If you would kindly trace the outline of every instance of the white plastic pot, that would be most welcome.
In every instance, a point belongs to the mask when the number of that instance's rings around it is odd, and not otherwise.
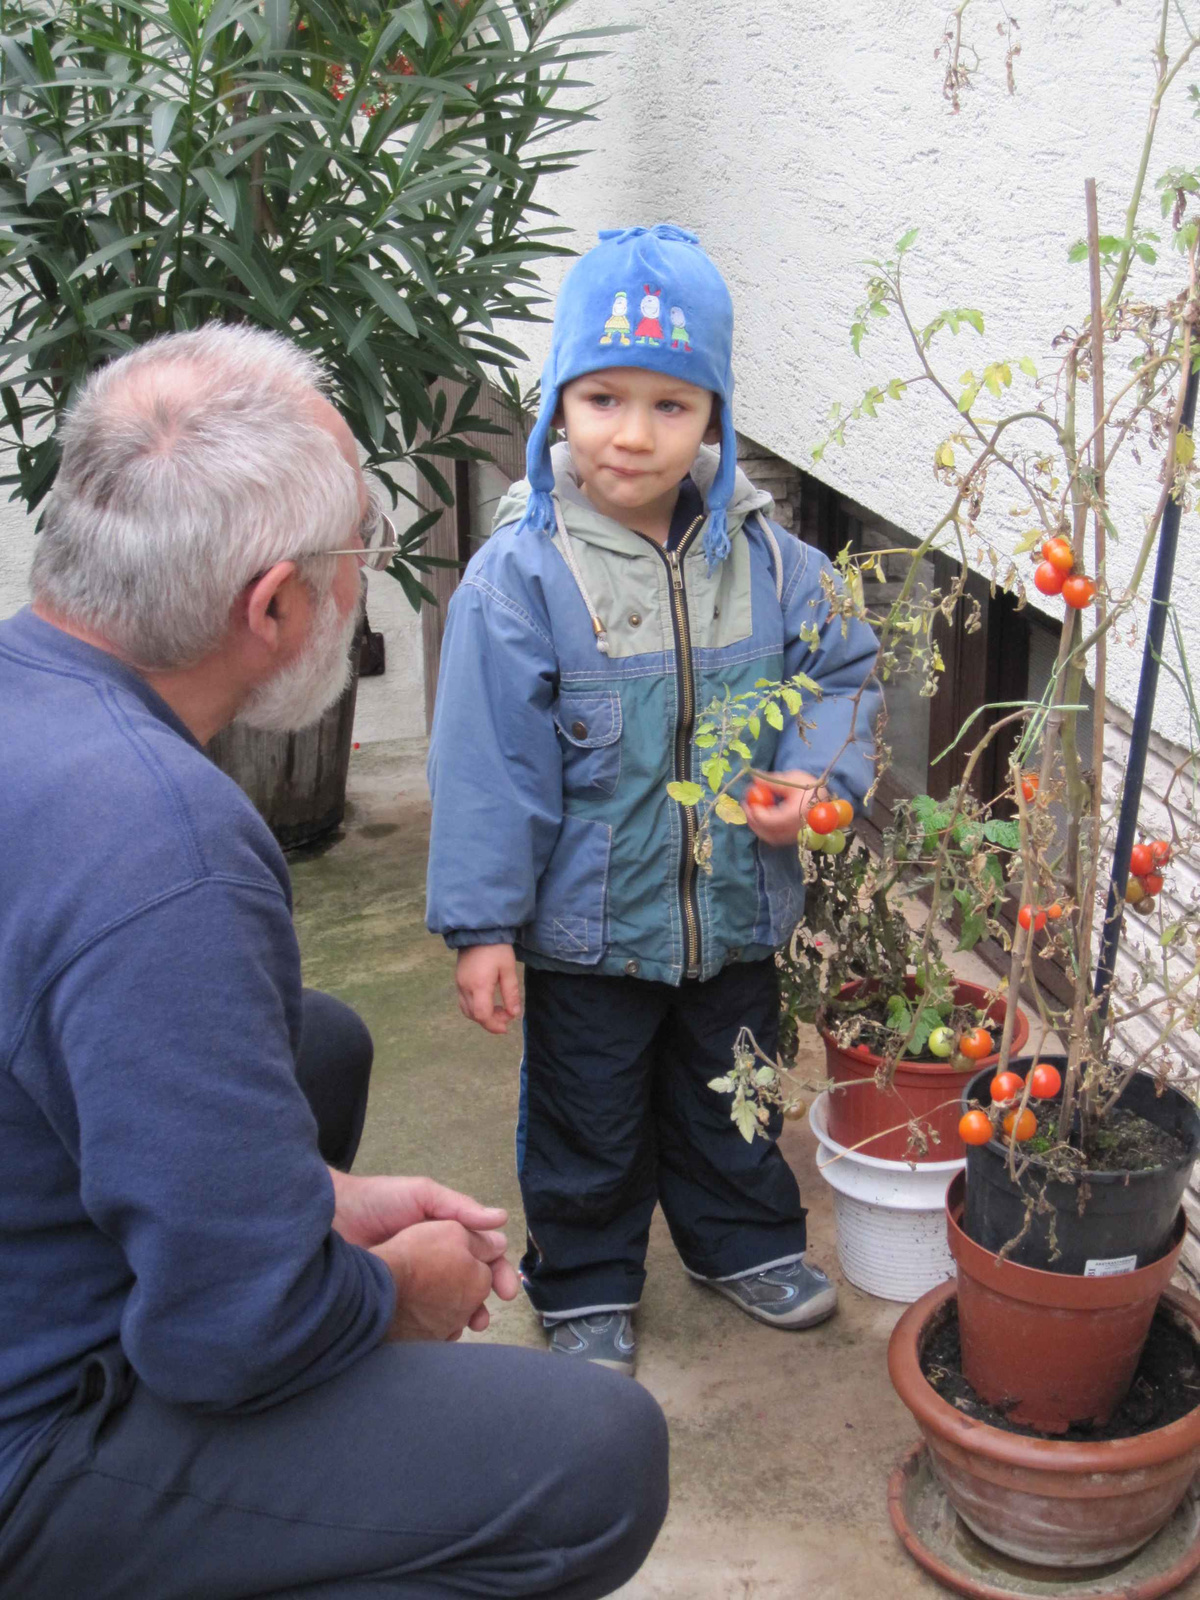
[[[833,1189],[839,1262],[847,1280],[873,1296],[910,1303],[956,1273],[946,1237],[945,1194],[951,1180],[965,1165],[963,1160],[913,1163],[875,1158],[842,1146],[827,1134],[827,1092],[820,1095],[809,1109],[809,1120],[818,1141],[818,1170]]]

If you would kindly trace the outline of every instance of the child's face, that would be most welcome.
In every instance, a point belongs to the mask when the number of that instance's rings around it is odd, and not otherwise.
[[[672,495],[691,468],[701,443],[716,437],[714,394],[693,384],[640,368],[614,367],[577,378],[563,387],[557,424],[565,429],[574,466],[590,499],[598,509],[625,524],[633,514]]]

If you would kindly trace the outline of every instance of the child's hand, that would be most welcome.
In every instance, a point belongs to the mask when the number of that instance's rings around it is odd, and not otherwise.
[[[795,844],[803,826],[804,814],[817,799],[825,797],[827,792],[814,775],[801,769],[773,774],[772,778],[782,780],[781,784],[771,783],[779,802],[773,806],[757,805],[746,799],[743,804],[749,827],[764,843],[775,846]],[[782,782],[797,786],[783,788]]]
[[[516,1020],[521,1014],[520,993],[513,947],[507,944],[471,946],[460,950],[457,961],[456,978],[460,1009],[467,1018],[478,1023],[491,1033],[506,1034],[511,1020]],[[500,993],[501,1004],[495,1004],[497,987]]]

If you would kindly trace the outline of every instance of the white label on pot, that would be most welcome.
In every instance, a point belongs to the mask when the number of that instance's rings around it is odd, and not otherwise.
[[[1086,1260],[1084,1276],[1091,1277],[1116,1276],[1137,1270],[1137,1255],[1130,1255],[1116,1258],[1094,1258]]]

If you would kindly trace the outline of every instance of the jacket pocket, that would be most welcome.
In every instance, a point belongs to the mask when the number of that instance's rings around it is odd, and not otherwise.
[[[621,702],[618,693],[609,691],[561,693],[553,712],[563,758],[563,792],[570,797],[594,794],[613,795],[620,779],[622,718]]]
[[[527,949],[570,962],[593,966],[600,961],[606,946],[606,910],[612,828],[606,824],[565,815],[559,836],[539,883],[534,919],[521,930],[520,943]]]

